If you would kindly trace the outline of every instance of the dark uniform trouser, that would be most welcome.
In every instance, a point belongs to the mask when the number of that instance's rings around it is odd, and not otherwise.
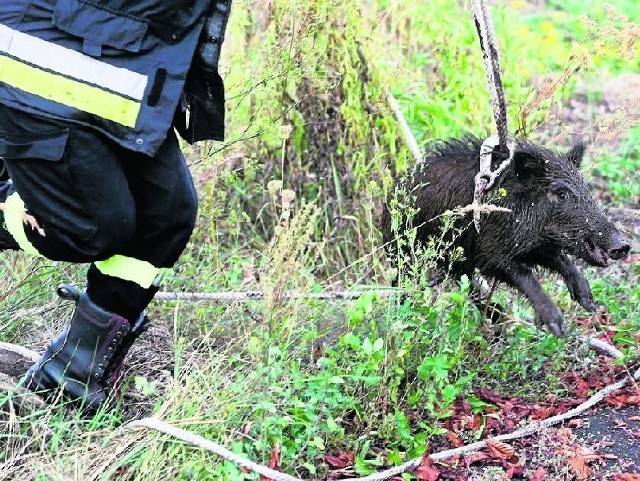
[[[45,231],[45,237],[23,223],[24,239],[17,239],[14,217],[11,230],[7,228],[10,214],[6,212],[0,230],[0,248],[34,250],[48,259],[81,263],[92,262],[88,274],[87,292],[93,302],[130,320],[136,319],[157,291],[157,282],[150,283],[149,276],[157,268],[170,268],[177,261],[193,230],[197,208],[197,199],[191,176],[172,129],[154,158],[124,149],[103,135],[89,128],[39,118],[0,105],[0,155],[6,164],[11,178],[11,182],[0,182],[0,202],[9,202],[14,210],[17,198]],[[139,270],[146,271],[146,280],[140,281]]]

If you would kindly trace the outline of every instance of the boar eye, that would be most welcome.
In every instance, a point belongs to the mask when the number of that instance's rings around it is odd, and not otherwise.
[[[569,190],[563,187],[558,187],[554,189],[553,188],[553,193],[558,201],[565,201],[567,200],[569,196]]]

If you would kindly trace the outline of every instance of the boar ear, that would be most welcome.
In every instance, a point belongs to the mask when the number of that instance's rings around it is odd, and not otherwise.
[[[533,155],[529,152],[516,150],[513,156],[512,163],[514,171],[518,176],[525,176],[542,175],[546,170],[546,162],[544,158]]]
[[[586,148],[586,144],[582,142],[578,142],[567,152],[566,157],[575,167],[580,168],[580,166],[584,157],[585,152]]]

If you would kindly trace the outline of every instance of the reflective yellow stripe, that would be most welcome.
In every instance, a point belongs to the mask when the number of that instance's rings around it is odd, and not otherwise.
[[[148,288],[157,283],[165,269],[155,267],[151,263],[130,257],[119,255],[114,255],[107,260],[94,262],[99,271],[108,276],[115,277],[133,282],[144,288]]]
[[[0,51],[27,64],[71,78],[135,100],[142,101],[145,92],[148,78],[146,75],[121,67],[115,66],[64,46],[16,30],[0,23]]]
[[[15,240],[24,252],[37,256],[42,256],[26,237],[24,220],[25,210],[25,205],[23,201],[20,197],[17,192],[13,192],[6,199],[4,207],[4,217],[7,230]]]
[[[134,127],[140,110],[140,103],[90,85],[30,66],[12,58],[0,55],[0,81],[24,91],[73,108],[87,112],[128,127]]]

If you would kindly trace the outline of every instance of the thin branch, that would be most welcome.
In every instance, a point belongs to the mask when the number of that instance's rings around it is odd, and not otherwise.
[[[594,337],[580,337],[580,339],[589,343],[590,347],[597,351],[604,353],[612,357],[612,358],[619,359],[624,357],[623,353],[610,344]]]
[[[177,300],[194,301],[199,300],[217,302],[238,302],[258,300],[264,300],[269,296],[263,291],[240,291],[209,293],[199,292],[168,292],[165,291],[156,293],[154,299],[159,300],[172,301]],[[291,300],[296,299],[337,300],[350,300],[357,299],[368,292],[375,292],[377,296],[386,297],[403,294],[404,290],[391,288],[380,288],[361,291],[332,291],[312,293],[293,291],[279,292],[273,293],[274,298]]]
[[[245,468],[257,473],[274,481],[305,481],[303,480],[274,470],[265,466],[260,465],[242,456],[235,454],[226,448],[203,437],[172,425],[155,418],[145,418],[143,419],[134,421],[125,425],[125,429],[143,428],[156,430],[193,446],[201,448],[216,454]]]
[[[396,99],[388,89],[385,89],[388,104],[393,112],[402,132],[403,137],[413,156],[416,163],[421,161],[423,157],[422,152],[398,104]]]
[[[23,357],[30,361],[36,362],[40,357],[36,352],[22,346],[10,343],[0,342],[0,351],[4,351],[13,353]]]

